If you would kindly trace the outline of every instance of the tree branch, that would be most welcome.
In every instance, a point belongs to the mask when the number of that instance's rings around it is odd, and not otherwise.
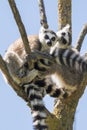
[[[87,72],[83,77],[80,84],[78,85],[77,90],[73,93],[72,94],[72,95],[64,100],[65,99],[61,100],[58,100],[57,104],[54,106],[54,112],[53,110],[54,115],[58,118],[56,119],[55,120],[55,126],[53,127],[49,125],[51,129],[52,130],[56,129],[59,130],[73,130],[73,125],[75,114],[76,108],[78,104],[78,102],[80,98],[84,92],[85,86],[86,88],[87,80]]]
[[[41,25],[45,28],[48,28],[49,27],[47,21],[45,10],[44,4],[43,0],[38,0],[39,9],[40,13],[40,21]]]
[[[1,55],[0,56],[0,68],[2,72],[5,76],[8,82],[15,91],[16,91],[17,95],[18,95],[24,99],[26,101],[28,101],[26,94],[23,92],[22,88],[15,83],[10,75],[8,70],[6,64]]]
[[[72,25],[71,18],[71,6],[72,0],[58,0],[58,29],[60,29],[66,25],[67,24],[68,24]]]
[[[18,26],[19,31],[21,35],[23,42],[26,53],[27,54],[29,54],[31,51],[29,45],[29,41],[28,40],[26,31],[21,19],[21,17],[18,10],[16,6],[16,4],[14,0],[8,0],[10,6],[14,16],[16,22]]]
[[[82,29],[80,33],[76,42],[75,48],[79,51],[81,50],[82,45],[84,38],[87,33],[87,24],[84,24]]]

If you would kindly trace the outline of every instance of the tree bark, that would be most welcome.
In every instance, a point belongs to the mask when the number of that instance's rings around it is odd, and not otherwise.
[[[28,40],[26,31],[23,23],[21,19],[21,17],[18,10],[16,6],[16,4],[14,0],[8,0],[10,6],[13,14],[14,16],[14,18],[17,24],[19,31],[21,35],[22,41],[23,39],[24,48],[26,52],[26,54],[30,54],[31,50],[30,51],[29,41]]]
[[[72,1],[73,0],[58,0],[58,28],[60,29],[66,25],[66,24],[70,24],[71,26],[72,22],[71,15],[72,17],[71,13],[72,11],[71,12],[72,8],[72,5],[71,7]]]
[[[38,3],[40,15],[40,22],[41,26],[45,27],[43,28],[48,28],[49,27],[47,21],[46,13],[45,10],[44,1],[42,0],[38,0]]]

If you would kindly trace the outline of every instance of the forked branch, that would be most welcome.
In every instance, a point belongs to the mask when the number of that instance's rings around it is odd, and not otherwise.
[[[40,21],[41,25],[45,28],[48,28],[49,27],[47,21],[47,17],[46,16],[44,4],[43,0],[38,0],[39,9],[40,13]]]
[[[29,45],[29,42],[27,36],[27,34],[25,28],[21,19],[21,17],[18,10],[16,6],[16,4],[14,0],[8,0],[10,6],[14,16],[16,22],[18,26],[19,31],[21,35],[21,37],[23,41],[24,47],[27,55],[28,54],[31,52]]]

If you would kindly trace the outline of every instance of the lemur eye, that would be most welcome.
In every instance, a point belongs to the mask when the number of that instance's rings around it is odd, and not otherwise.
[[[66,33],[64,32],[62,32],[62,34],[64,37]]]
[[[54,37],[52,37],[51,40],[54,41],[57,39]]]
[[[45,39],[49,39],[49,36],[47,35],[44,36]]]

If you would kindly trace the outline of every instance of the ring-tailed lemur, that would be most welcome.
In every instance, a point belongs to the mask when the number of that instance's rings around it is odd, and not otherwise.
[[[63,29],[57,32],[58,41],[52,48],[51,46],[50,53],[53,57],[55,57],[56,62],[61,65],[64,65],[68,67],[73,68],[77,71],[83,72],[87,70],[87,65],[86,58],[81,56],[79,52],[74,48],[72,47],[71,42],[70,26],[68,25],[66,25]]]
[[[46,51],[47,49],[47,52],[49,48],[50,50],[50,47],[54,46],[56,44],[57,40],[57,36],[55,32],[49,29],[45,29],[44,27],[41,27],[39,33],[39,39],[42,45],[42,47],[41,51]]]
[[[50,48],[50,55],[53,56],[54,60],[55,60],[55,64],[52,69],[56,70],[55,71],[55,73],[51,75],[51,78],[53,82],[54,83],[58,86],[57,87],[62,89],[62,88],[66,91],[68,96],[72,94],[71,93],[75,91],[77,86],[80,84],[78,84],[81,80],[81,76],[84,74],[81,72],[87,71],[87,62],[85,57],[81,57],[81,56],[77,50],[72,47],[71,42],[71,38],[70,27],[71,26],[67,25],[65,27],[56,33],[57,35],[57,41],[55,45]],[[71,76],[72,74],[72,78]]]
[[[33,119],[33,125],[35,129],[36,130],[47,130],[48,128],[45,122],[47,116],[44,110],[45,110],[44,104],[42,99],[44,98],[42,97],[46,95],[44,94],[48,94],[53,97],[58,97],[65,93],[62,91],[64,90],[56,88],[56,87],[57,86],[50,81],[48,83],[45,77],[46,76],[41,76],[40,71],[41,73],[43,72],[50,66],[49,62],[50,61],[46,62],[47,61],[46,57],[43,61],[43,59],[40,59],[36,61],[33,63],[33,67],[29,67],[27,63],[27,61],[24,65],[24,61],[26,58],[26,53],[24,49],[23,44],[21,40],[18,40],[10,46],[5,54],[4,59],[5,61],[9,72],[12,77],[12,78],[18,85],[22,87],[22,88],[26,93],[28,97],[31,104],[32,113]],[[31,36],[29,37],[29,41],[32,51],[34,52],[35,48],[36,49],[40,50],[42,47],[42,50],[49,49],[50,49],[50,46],[54,45],[57,41],[57,34],[52,31],[48,29],[41,28],[39,37],[40,39],[40,41],[39,41],[37,36]],[[47,45],[46,47],[43,45]],[[34,43],[34,47],[33,45]],[[45,63],[44,61],[45,59]]]

